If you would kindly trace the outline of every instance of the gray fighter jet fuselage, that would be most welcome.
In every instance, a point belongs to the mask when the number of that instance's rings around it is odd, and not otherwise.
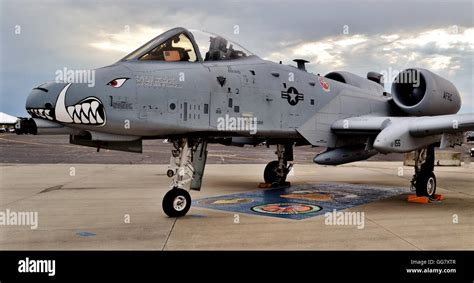
[[[462,132],[474,128],[473,114],[456,115],[461,106],[461,97],[452,83],[425,69],[414,68],[405,70],[397,76],[391,94],[384,91],[383,76],[371,71],[366,78],[344,71],[332,72],[324,76],[306,72],[304,60],[296,60],[296,67],[263,60],[237,45],[219,36],[199,32],[200,41],[195,33],[182,28],[175,28],[157,37],[113,65],[94,70],[95,85],[67,81],[45,83],[33,89],[26,102],[26,108],[33,118],[20,120],[17,125],[17,133],[44,134],[68,134],[73,144],[136,152],[142,152],[142,139],[168,138],[173,144],[172,161],[168,175],[173,178],[172,189],[163,200],[163,208],[169,216],[183,216],[190,207],[190,199],[186,189],[200,189],[209,141],[231,145],[258,144],[277,145],[277,160],[270,162],[265,170],[265,181],[277,185],[285,184],[286,177],[291,168],[293,146],[306,145],[327,147],[327,151],[315,157],[315,163],[334,165],[366,159],[378,153],[417,151],[415,174],[412,184],[419,195],[434,196],[436,183],[431,162],[434,146],[453,146],[462,142]]]

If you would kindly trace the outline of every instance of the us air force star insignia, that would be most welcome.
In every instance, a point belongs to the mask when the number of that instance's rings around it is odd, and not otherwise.
[[[288,103],[293,106],[295,106],[299,101],[303,101],[304,99],[304,94],[302,93],[298,93],[297,89],[293,87],[289,87],[287,91],[282,91],[281,94],[283,99],[287,99]]]

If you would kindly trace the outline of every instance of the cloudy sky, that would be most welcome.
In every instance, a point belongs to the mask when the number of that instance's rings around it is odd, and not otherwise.
[[[160,33],[176,26],[205,30],[222,35],[237,42],[262,58],[290,64],[293,58],[305,58],[312,63],[307,67],[311,72],[323,74],[335,70],[348,70],[364,77],[368,71],[391,73],[410,67],[420,67],[427,68],[452,81],[463,96],[463,112],[474,112],[473,85],[473,54],[474,46],[473,1],[366,1],[299,1],[295,0],[273,1],[99,1],[22,1],[0,0],[1,26],[0,59],[0,111],[19,116],[25,116],[24,103],[30,90],[42,82],[55,79],[55,71],[65,69],[92,69],[113,63]]]

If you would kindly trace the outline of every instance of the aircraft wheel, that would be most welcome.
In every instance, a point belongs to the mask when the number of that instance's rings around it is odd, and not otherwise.
[[[421,173],[417,179],[415,185],[416,191],[416,195],[419,196],[426,196],[432,198],[434,198],[436,191],[436,178],[434,173],[433,172],[430,172],[426,173]]]
[[[174,176],[174,171],[170,169],[168,169],[166,174],[167,174],[168,177],[171,178]]]
[[[281,183],[285,182],[287,174],[286,173],[282,179],[277,173],[279,162],[276,160],[269,162],[265,168],[264,173],[264,181],[271,184],[276,183]]]
[[[175,187],[166,193],[163,199],[162,204],[163,211],[170,217],[180,217],[186,215],[190,208],[191,204],[191,199],[190,195],[186,190],[179,188]]]

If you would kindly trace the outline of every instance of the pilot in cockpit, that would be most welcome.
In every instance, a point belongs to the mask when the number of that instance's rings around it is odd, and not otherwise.
[[[234,50],[231,43],[227,49],[228,44],[227,40],[219,36],[210,38],[210,45],[209,50],[206,54],[205,61],[217,61],[233,59],[236,59],[247,56],[244,52],[238,50]]]
[[[194,62],[199,61],[197,54],[197,50],[194,46],[193,42],[187,34],[183,32],[175,35],[149,49],[149,51],[144,54],[139,56],[137,59],[141,61],[159,61],[174,62],[178,61],[185,62]],[[204,44],[200,46],[203,52],[202,55],[205,51],[204,61],[218,61],[238,59],[249,56],[250,53],[241,51],[241,47],[217,35],[204,35]],[[133,54],[140,54],[140,49],[132,53]],[[134,57],[130,55],[126,57]]]
[[[192,44],[185,42],[181,43],[181,38],[185,35],[181,34],[175,36],[164,42],[146,54],[141,57],[140,56],[140,60],[167,61],[195,61],[195,58],[190,58],[189,51],[193,51],[184,47]]]

